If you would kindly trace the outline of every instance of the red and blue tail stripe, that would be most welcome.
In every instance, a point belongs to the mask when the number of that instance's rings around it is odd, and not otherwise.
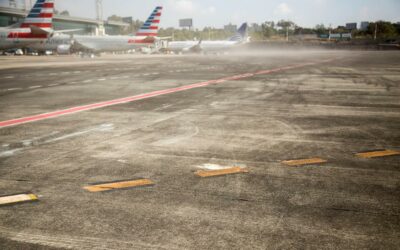
[[[159,6],[155,8],[155,9],[150,16],[142,26],[136,34],[136,36],[145,36],[156,37],[158,34],[159,25],[163,7]]]
[[[247,23],[243,23],[239,29],[237,31],[235,35],[228,39],[230,40],[228,41],[243,42],[247,39],[248,33],[248,25]]]
[[[54,11],[54,0],[37,0],[35,4],[24,21],[21,25],[20,27],[23,28],[28,28],[32,26],[38,27],[46,30],[47,29],[51,29],[52,27],[52,22]]]

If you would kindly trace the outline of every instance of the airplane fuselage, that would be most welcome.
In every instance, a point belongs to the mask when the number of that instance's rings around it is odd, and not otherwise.
[[[216,52],[228,50],[234,47],[239,44],[241,43],[237,41],[201,41],[203,42],[195,41],[174,41],[168,43],[168,49],[169,49],[176,52],[190,52],[191,48],[193,48],[197,46],[200,51],[207,52]]]
[[[28,45],[29,48],[40,51],[57,51],[61,47],[72,45],[73,49],[76,50],[95,52],[104,52],[125,51],[151,45],[155,42],[145,40],[145,37],[123,36],[93,36],[77,35],[69,36],[71,35],[60,34],[47,39],[40,42],[33,43]]]
[[[154,45],[154,40],[146,40],[146,37],[136,36],[74,36],[74,43],[75,41],[74,47],[82,50],[86,50],[94,52],[107,52],[122,51],[126,51],[139,48],[141,47]]]
[[[72,39],[70,35],[60,34],[56,35],[54,35],[54,36],[45,40],[27,45],[30,48],[39,51],[56,51],[58,50],[60,46],[71,45],[72,43]]]
[[[31,33],[31,29],[27,28],[22,28],[18,29],[1,29],[0,32],[0,49],[3,50],[17,48],[23,48],[27,46],[29,44],[39,43],[44,40],[47,39],[47,35],[39,35],[33,34]]]

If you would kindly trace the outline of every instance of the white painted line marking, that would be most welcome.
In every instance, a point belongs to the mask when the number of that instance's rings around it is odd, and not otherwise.
[[[23,88],[10,88],[5,91],[11,91],[20,90]]]
[[[33,89],[40,88],[43,86],[41,85],[36,85],[38,86],[33,86],[29,87],[29,89]]]
[[[156,109],[154,110],[156,111],[160,111],[169,107],[174,106],[171,104],[165,104],[167,105],[163,105],[163,106]]]
[[[8,76],[4,77],[4,79],[13,79],[15,77],[13,76]]]
[[[55,84],[53,84],[47,85],[50,87],[61,85],[58,83]]]
[[[45,143],[51,143],[56,142],[74,137],[75,137],[90,133],[91,132],[98,131],[103,132],[112,131],[114,128],[114,124],[101,124],[99,126],[85,130],[65,135],[45,141]]]
[[[99,78],[101,79],[97,79],[97,81],[106,81],[106,78]]]
[[[92,79],[88,79],[88,80],[83,81],[83,83],[89,83],[93,81]]]
[[[23,150],[22,148],[16,148],[18,149],[13,149],[5,151],[1,151],[0,153],[0,157],[9,157],[14,155],[14,154]]]

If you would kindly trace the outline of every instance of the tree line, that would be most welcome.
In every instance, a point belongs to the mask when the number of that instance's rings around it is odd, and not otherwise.
[[[254,23],[249,26],[249,35],[253,41],[262,40],[281,39],[285,39],[288,37],[299,35],[320,35],[332,33],[352,33],[353,38],[375,38],[379,39],[398,38],[400,37],[400,24],[393,23],[384,21],[372,22],[369,24],[366,30],[348,30],[344,27],[330,28],[322,24],[317,25],[313,28],[304,28],[289,20],[281,20],[277,22],[271,21],[267,21],[261,24]],[[161,28],[159,31],[159,37],[170,37],[174,40],[217,40],[226,39],[229,37],[234,35],[234,31],[230,31],[220,28],[206,27],[202,29],[188,29],[174,28]],[[121,30],[121,34],[133,34],[142,26],[143,21],[137,20],[133,20],[129,27]],[[109,21],[117,21],[122,22],[124,18],[114,15],[108,18]]]

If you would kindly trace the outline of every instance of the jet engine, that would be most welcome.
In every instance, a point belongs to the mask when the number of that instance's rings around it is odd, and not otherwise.
[[[57,53],[61,55],[70,54],[71,52],[71,44],[60,44],[62,45],[58,45],[57,48]]]

